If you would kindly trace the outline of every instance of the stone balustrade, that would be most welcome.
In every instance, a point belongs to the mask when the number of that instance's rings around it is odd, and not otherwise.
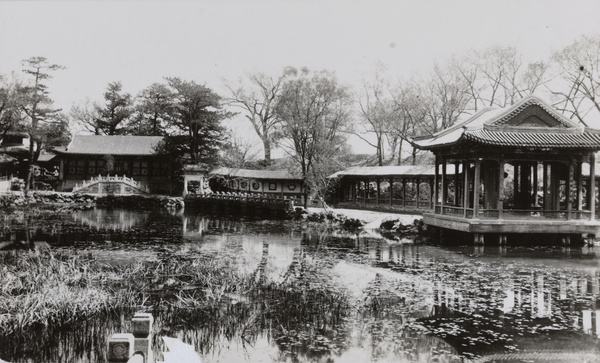
[[[85,190],[89,190],[91,187],[107,183],[110,184],[120,184],[123,186],[128,186],[144,193],[150,193],[148,186],[140,182],[126,176],[125,175],[121,176],[114,175],[114,176],[107,175],[107,176],[98,175],[98,177],[92,177],[91,179],[83,181],[83,183],[74,185],[73,192],[77,192]],[[121,193],[116,194],[124,194],[123,188],[121,188]],[[101,194],[100,188],[98,194]]]

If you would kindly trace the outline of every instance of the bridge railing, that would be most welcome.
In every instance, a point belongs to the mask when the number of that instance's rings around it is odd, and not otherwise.
[[[73,189],[73,192],[79,191],[99,183],[123,183],[130,186],[142,191],[149,193],[150,191],[147,185],[126,176],[125,175],[121,176],[114,175],[114,176],[107,175],[107,176],[98,175],[98,177],[93,177],[88,180],[84,180],[82,184],[77,183]]]

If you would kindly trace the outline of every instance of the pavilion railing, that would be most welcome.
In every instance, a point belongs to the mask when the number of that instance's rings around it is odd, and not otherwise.
[[[591,216],[591,211],[587,210],[552,210],[530,209],[479,209],[477,217],[481,219],[544,219],[567,220],[590,220]],[[451,216],[470,218],[474,218],[474,208],[469,208],[465,209],[462,207],[436,205],[434,213]]]

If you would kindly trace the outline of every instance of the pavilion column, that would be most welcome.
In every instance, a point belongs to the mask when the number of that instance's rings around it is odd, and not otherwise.
[[[552,209],[549,205],[548,194],[548,164],[545,160],[543,163],[543,193],[544,209],[549,210],[553,209],[553,206]]]
[[[469,160],[467,159],[466,158],[463,164],[464,181],[463,190],[464,188],[463,195],[463,215],[466,219],[467,215],[467,210],[469,206]]]
[[[389,181],[389,204],[390,206],[393,205],[393,178],[390,178]]]
[[[459,162],[455,160],[454,168],[455,166],[455,174],[454,178],[455,192],[454,203],[455,207],[459,207],[460,198],[461,192],[460,194],[459,183]]]
[[[438,202],[438,188],[439,172],[438,167],[439,169],[439,158],[437,154],[435,157],[435,165],[434,176],[432,192],[433,206],[434,213],[435,213],[435,209]]]
[[[499,163],[498,176],[498,201],[497,205],[498,209],[498,218],[501,219],[503,218],[503,204],[505,191],[504,188],[504,176],[505,162],[503,158],[502,158],[497,162]]]
[[[596,186],[595,179],[596,169],[595,165],[596,161],[596,158],[594,153],[592,153],[590,157],[590,187],[591,185],[590,192],[590,207],[591,213],[590,220],[594,220],[595,218],[596,200]]]
[[[441,185],[441,200],[442,214],[444,214],[443,210],[445,205],[446,205],[447,195],[447,189],[446,168],[446,164],[447,164],[446,160],[443,160],[442,168]]]
[[[416,206],[417,210],[419,208],[420,192],[420,179],[418,178],[416,178]]]
[[[474,189],[473,194],[474,202],[473,200],[474,212],[474,218],[478,218],[479,208],[479,191],[480,187],[481,165],[481,160],[477,158],[476,160],[475,158]]]
[[[533,177],[533,181],[532,185],[533,189],[533,194],[534,200],[533,202],[535,207],[539,206],[538,197],[538,163],[537,161],[532,165],[533,167],[532,171]]]
[[[429,180],[430,196],[428,203],[430,205],[428,205],[430,209],[432,208],[432,204],[434,203],[433,197],[434,199],[434,181],[435,180],[431,179]]]
[[[379,205],[380,191],[380,179],[376,179],[376,204]]]
[[[582,171],[582,162],[578,161],[576,165],[576,174],[577,192],[576,209],[579,211],[583,210],[582,209],[583,184]]]
[[[566,195],[565,195],[567,206],[567,220],[573,219],[572,218],[572,210],[571,189],[571,182],[573,179],[574,162],[571,160],[568,165],[568,177],[566,181]]]
[[[354,180],[351,185],[351,201],[354,203],[356,203],[357,199],[357,182]]]
[[[406,179],[404,178],[402,178],[402,190],[403,194],[402,199],[402,207],[405,208],[406,206]]]

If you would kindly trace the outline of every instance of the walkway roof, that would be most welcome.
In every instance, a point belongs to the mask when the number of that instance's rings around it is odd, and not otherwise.
[[[211,175],[216,175],[231,178],[256,179],[286,180],[302,180],[302,178],[294,176],[293,174],[286,170],[264,170],[242,169],[222,167],[217,168],[210,172]]]
[[[400,166],[385,166],[363,167],[352,167],[335,173],[329,176],[329,178],[354,177],[360,178],[379,177],[405,177],[428,176],[433,177],[435,174],[435,169],[434,165],[404,165]],[[454,174],[454,165],[447,165],[447,174]]]

